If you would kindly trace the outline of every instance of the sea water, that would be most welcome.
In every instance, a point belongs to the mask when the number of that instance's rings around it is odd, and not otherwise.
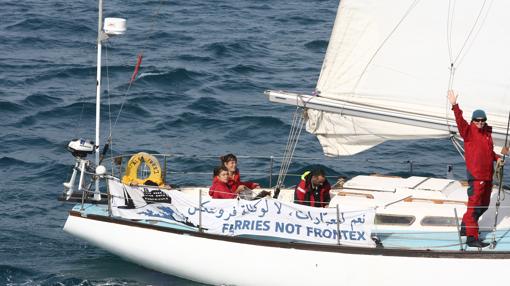
[[[327,46],[338,3],[334,0],[249,1],[229,0],[173,0],[125,1],[106,1],[104,16],[127,18],[126,35],[112,38],[103,50],[102,121],[102,141],[112,132],[114,154],[143,151],[184,155],[168,161],[169,183],[176,185],[208,185],[219,156],[229,152],[252,157],[239,159],[243,179],[269,185],[270,156],[282,156],[295,107],[271,104],[262,93],[267,89],[313,93]],[[66,150],[66,144],[73,138],[94,139],[96,72],[97,1],[4,0],[0,12],[0,254],[0,285],[198,285],[192,282],[143,268],[88,244],[63,232],[62,228],[71,205],[56,200],[63,190],[62,183],[69,179],[73,158]],[[384,143],[367,152],[346,158],[326,159],[316,138],[303,131],[289,173],[300,174],[311,165],[321,165],[336,182],[336,177],[375,173],[408,176],[411,168],[415,175],[445,176],[445,164],[453,164],[455,177],[464,178],[463,162],[447,139]],[[137,55],[143,53],[144,58],[136,80],[129,86]],[[298,177],[288,176],[287,185],[296,184]]]

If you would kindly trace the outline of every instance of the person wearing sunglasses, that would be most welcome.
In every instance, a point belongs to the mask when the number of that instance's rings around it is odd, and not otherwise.
[[[486,123],[487,117],[484,111],[480,109],[475,110],[472,114],[470,124],[463,117],[463,113],[457,102],[458,94],[451,90],[448,90],[448,99],[452,106],[459,133],[464,141],[465,158],[467,173],[467,177],[469,186],[467,190],[468,198],[467,210],[462,219],[461,230],[461,236],[467,236],[466,244],[471,247],[485,247],[490,244],[479,240],[479,232],[478,221],[481,216],[488,208],[493,186],[492,181],[494,173],[494,162],[502,159],[493,150],[494,146],[492,136],[492,127]],[[508,149],[504,146],[502,153],[508,153]]]

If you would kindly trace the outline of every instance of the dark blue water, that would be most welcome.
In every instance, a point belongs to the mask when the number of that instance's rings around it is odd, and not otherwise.
[[[169,170],[190,172],[169,178],[172,184],[206,185],[211,181],[208,174],[217,162],[216,157],[229,151],[237,154],[266,157],[282,155],[287,139],[293,107],[270,104],[262,93],[266,89],[280,89],[312,93],[317,80],[338,4],[336,0],[246,1],[230,0],[116,1],[105,2],[105,15],[128,18],[128,33],[111,41],[103,55],[108,68],[104,70],[103,91],[103,135],[108,133],[110,125],[124,102],[123,111],[113,131],[113,150],[114,154],[144,151],[196,155],[212,155],[213,159],[200,160],[192,157],[176,158],[169,163]],[[95,62],[97,19],[96,1],[75,0],[67,1],[3,0],[0,15],[0,173],[2,179],[0,193],[0,285],[192,285],[196,284],[137,266],[65,234],[62,228],[71,205],[58,202],[56,198],[63,190],[62,183],[68,178],[74,158],[64,149],[69,139],[80,137],[94,139]],[[297,159],[290,170],[297,174],[311,164],[322,164],[331,174],[349,176],[376,172],[391,175],[408,175],[409,166],[405,161],[414,160],[414,174],[444,176],[446,163],[454,163],[456,175],[463,178],[462,162],[447,140],[433,140],[385,143],[370,151],[352,157],[325,160],[315,136],[303,132],[295,156],[318,158],[322,160]],[[244,177],[267,184],[268,159],[247,158],[239,160]],[[143,51],[144,58],[139,77],[125,95],[138,52]]]

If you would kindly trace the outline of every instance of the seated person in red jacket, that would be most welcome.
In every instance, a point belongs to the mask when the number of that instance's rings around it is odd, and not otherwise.
[[[219,199],[232,199],[237,197],[238,193],[234,191],[229,187],[228,182],[228,172],[227,168],[223,166],[219,166],[214,169],[212,186],[210,187],[209,194],[212,198]]]
[[[330,195],[330,191],[331,187],[325,176],[324,170],[320,169],[313,169],[315,170],[305,172],[301,177],[301,181],[299,183],[296,187],[294,195],[294,203],[299,204],[315,207],[327,207],[331,199]]]
[[[244,191],[246,189],[252,190],[252,189],[260,187],[258,183],[252,182],[242,182],[240,179],[240,174],[237,168],[237,157],[232,154],[228,154],[221,157],[221,166],[227,167],[228,173],[228,182],[229,188],[237,193]]]

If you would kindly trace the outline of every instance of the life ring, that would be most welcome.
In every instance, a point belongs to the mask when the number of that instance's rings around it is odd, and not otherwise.
[[[154,185],[162,186],[164,183],[162,177],[162,173],[160,165],[158,160],[154,156],[149,154],[145,152],[139,152],[130,158],[126,167],[125,174],[122,179],[122,183],[126,184],[137,185]],[[150,175],[146,178],[138,178],[138,169],[143,161],[148,167],[150,171]]]

